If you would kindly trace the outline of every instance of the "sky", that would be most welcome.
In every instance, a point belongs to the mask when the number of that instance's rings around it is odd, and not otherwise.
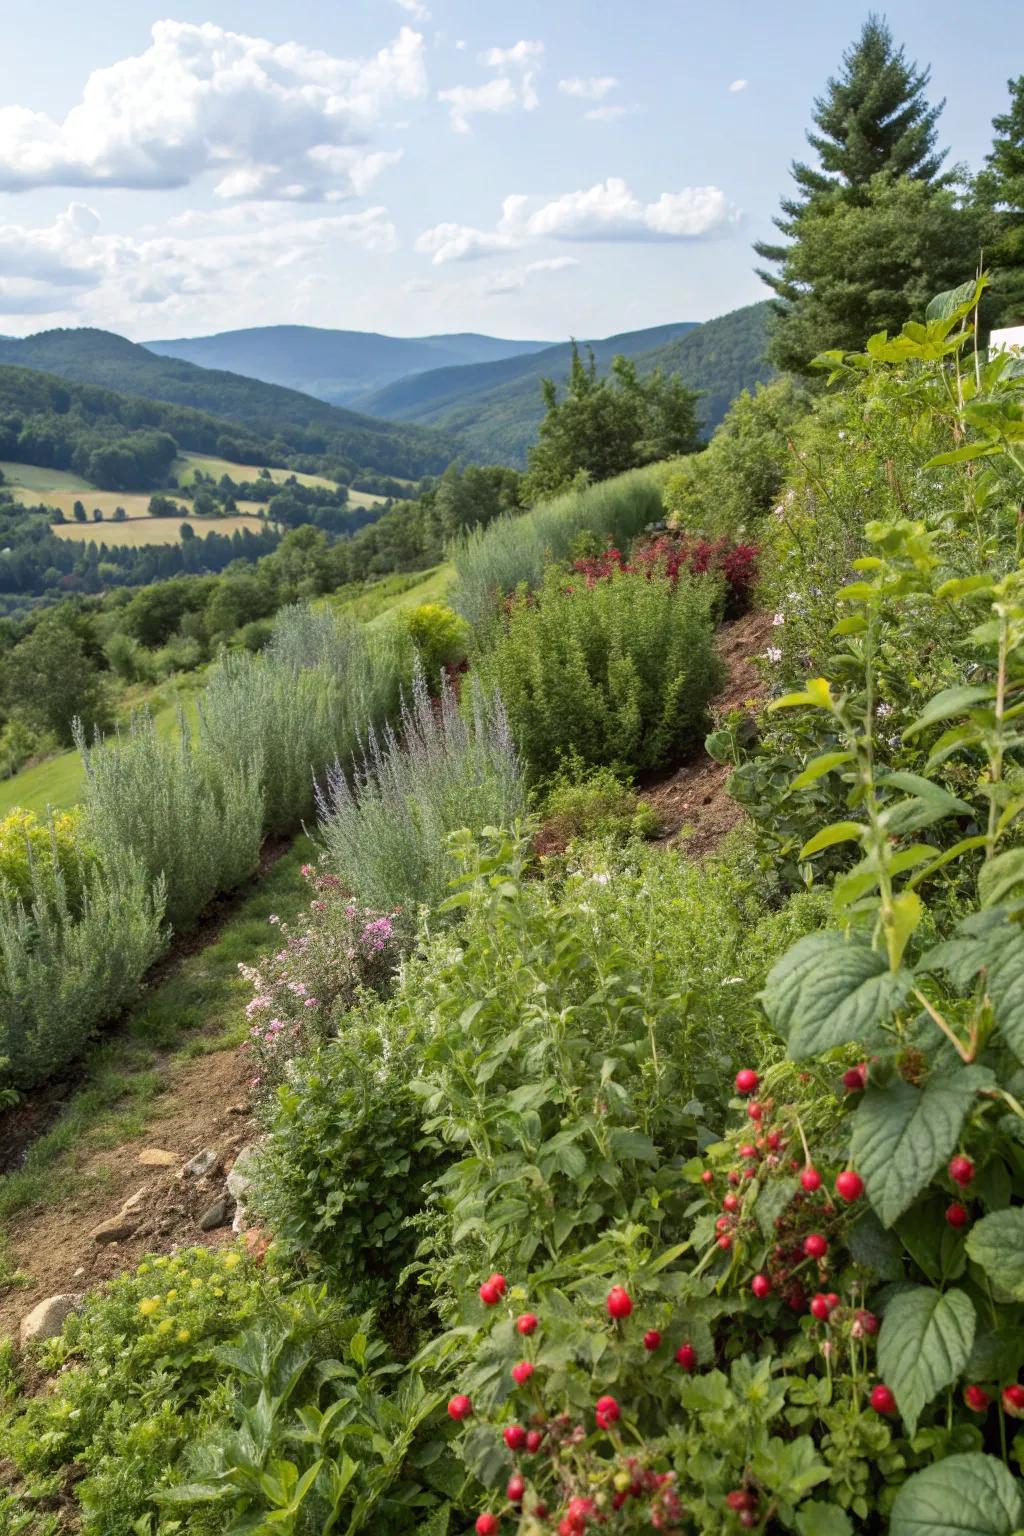
[[[23,335],[57,326],[98,325],[138,340],[200,335],[252,325],[303,324],[412,335],[469,330],[515,338],[597,337],[662,324],[702,320],[765,297],[750,246],[769,235],[814,103],[868,13],[838,0],[713,0],[502,0],[164,0],[32,0],[4,28],[0,59],[0,334]],[[1024,6],[1017,0],[980,0],[968,17],[960,0],[892,0],[883,13],[910,57],[932,68],[931,98],[947,100],[939,127],[951,159],[977,169],[990,145],[992,115],[1005,109],[1007,75],[1024,70]]]

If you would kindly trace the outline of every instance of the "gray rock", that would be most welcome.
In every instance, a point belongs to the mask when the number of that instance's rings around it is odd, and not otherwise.
[[[198,1224],[201,1230],[206,1231],[212,1230],[227,1224],[231,1202],[230,1197],[226,1194],[222,1194],[210,1205],[200,1218]]]
[[[124,1240],[133,1236],[141,1224],[143,1217],[142,1203],[146,1193],[145,1189],[141,1189],[124,1202],[117,1214],[98,1224],[90,1234],[94,1241],[102,1245]]]
[[[19,1334],[20,1342],[23,1348],[30,1343],[43,1341],[58,1336],[68,1316],[80,1309],[84,1297],[79,1293],[56,1294],[42,1301],[21,1319]]]
[[[181,1177],[198,1179],[205,1178],[219,1168],[221,1161],[221,1154],[214,1148],[204,1148],[184,1165],[180,1173]]]
[[[226,1179],[226,1186],[230,1195],[238,1201],[245,1194],[251,1185],[251,1174],[246,1171],[248,1166],[255,1161],[259,1145],[250,1142],[240,1150]]]

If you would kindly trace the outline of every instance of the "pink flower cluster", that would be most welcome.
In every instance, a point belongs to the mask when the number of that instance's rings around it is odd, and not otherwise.
[[[647,542],[635,544],[628,562],[618,548],[611,546],[600,554],[575,561],[573,569],[584,576],[589,588],[618,572],[647,576],[663,575],[675,584],[684,568],[697,575],[712,571],[721,574],[726,583],[734,612],[747,608],[757,572],[758,547],[748,544],[733,544],[723,538],[715,541],[683,535],[661,535]]]

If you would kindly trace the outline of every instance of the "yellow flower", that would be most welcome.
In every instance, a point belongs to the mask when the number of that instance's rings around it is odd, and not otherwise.
[[[145,1298],[139,1303],[139,1311],[144,1316],[150,1316],[157,1311],[160,1305],[160,1298],[154,1296]]]
[[[203,1285],[202,1279],[198,1278],[194,1278],[191,1283],[191,1289],[196,1290],[201,1289]]]
[[[157,1330],[158,1334],[165,1334],[169,1332],[173,1326],[172,1322],[168,1319],[164,1319],[159,1323]]]
[[[185,1343],[189,1341],[191,1336],[189,1330],[185,1329],[180,1329],[177,1335],[178,1342]]]
[[[219,1286],[213,1286],[211,1289],[213,1295],[218,1298],[224,1297],[225,1293],[224,1288]]]
[[[178,1293],[176,1288],[170,1288],[166,1294],[168,1301],[172,1300],[176,1297]]]
[[[169,1261],[166,1256],[160,1256],[154,1259],[153,1264],[153,1268],[162,1268],[167,1266]]]
[[[137,1269],[137,1275],[143,1275],[149,1272],[151,1267],[148,1263],[141,1263]]]
[[[240,1255],[235,1252],[229,1252],[224,1256],[223,1263],[225,1268],[232,1269],[236,1267],[240,1262]]]

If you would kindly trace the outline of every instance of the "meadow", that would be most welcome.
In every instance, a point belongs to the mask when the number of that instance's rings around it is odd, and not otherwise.
[[[196,470],[217,480],[226,475],[237,482],[259,478],[262,466],[239,464],[214,456],[191,452],[184,452],[172,464],[171,473],[180,488],[188,488],[193,484]],[[269,472],[270,477],[276,484],[283,484],[293,475],[303,486],[334,489],[336,482],[321,476],[308,474],[273,467]]]
[[[187,522],[199,539],[213,533],[225,536],[245,530],[257,533],[266,526],[266,520],[256,512],[226,515],[221,517],[151,517],[143,510],[122,521],[103,520],[98,523],[90,521],[86,523],[70,522],[51,525],[53,533],[59,538],[82,543],[94,542],[135,547],[156,544],[175,544],[180,542],[182,522]],[[117,504],[127,507],[128,498],[122,495]],[[257,503],[244,503],[240,506],[258,507]],[[139,497],[138,501],[147,502],[149,497]]]

